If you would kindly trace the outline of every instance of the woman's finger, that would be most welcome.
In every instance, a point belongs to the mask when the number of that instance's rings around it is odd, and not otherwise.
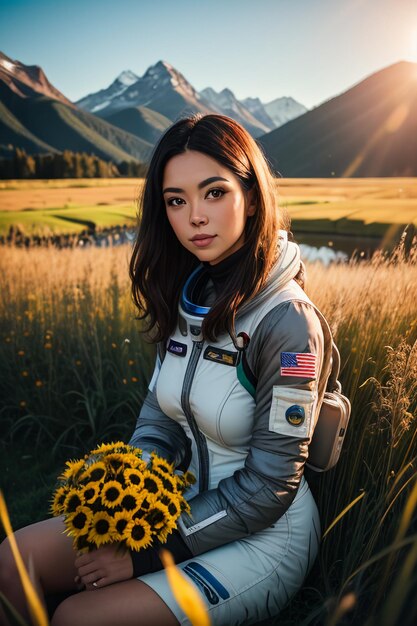
[[[96,582],[102,578],[102,574],[99,570],[81,577],[82,582],[86,585],[90,584],[91,583]]]
[[[94,562],[92,562],[88,564],[78,568],[78,573],[80,577],[83,577],[94,572],[98,570],[98,564]]]
[[[105,577],[101,578],[93,583],[88,583],[90,584],[86,585],[86,590],[89,591],[95,591],[99,589],[107,586],[112,583],[117,581],[110,580],[109,578]]]
[[[85,554],[78,553],[78,555],[74,562],[76,567],[79,568],[79,567],[87,565],[93,561],[92,554],[94,553],[83,553]]]

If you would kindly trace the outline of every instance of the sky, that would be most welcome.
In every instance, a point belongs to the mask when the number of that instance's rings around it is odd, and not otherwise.
[[[265,103],[279,97],[290,96],[307,107],[312,108],[345,91],[376,71],[402,60],[417,62],[417,0],[117,0],[0,0],[0,50],[15,61],[41,66],[51,83],[73,102],[87,95],[109,86],[122,71],[130,69],[139,76],[161,59],[171,64],[199,91],[209,86],[219,92],[227,86],[237,98],[258,97]]]

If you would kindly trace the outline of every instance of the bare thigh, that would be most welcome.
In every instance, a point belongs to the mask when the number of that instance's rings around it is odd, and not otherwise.
[[[113,584],[103,588],[92,591],[84,591],[74,595],[63,601],[58,607],[52,619],[51,626],[111,626],[178,626],[179,622],[172,612],[156,592],[144,583],[136,579]]]
[[[72,539],[63,533],[65,527],[61,517],[55,517],[31,525],[16,531],[15,536],[22,558],[27,566],[30,561],[36,578],[45,593],[53,593],[75,590],[74,578],[77,573],[74,563],[76,554],[72,546]],[[6,541],[1,547],[1,559],[7,560],[10,564],[14,563],[10,553],[10,549]]]

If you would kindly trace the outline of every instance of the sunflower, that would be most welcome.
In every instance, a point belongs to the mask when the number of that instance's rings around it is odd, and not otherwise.
[[[189,484],[196,482],[192,472],[176,473],[173,465],[153,452],[149,462],[141,458],[142,450],[119,442],[99,446],[79,461],[69,461],[52,499],[51,508],[54,515],[64,515],[66,531],[73,538],[74,548],[83,551],[89,551],[105,544],[117,542],[136,551],[151,544],[154,537],[165,543],[169,534],[175,529],[178,518],[183,511],[191,513],[189,505],[182,494]]]
[[[147,465],[145,461],[140,458],[136,453],[130,452],[131,453],[126,453],[124,456],[124,467],[127,468],[134,468],[139,469],[141,470],[146,469]]]
[[[66,516],[65,524],[67,528],[68,534],[78,536],[84,535],[88,534],[93,516],[92,511],[88,507],[84,506],[79,506],[71,515]]]
[[[88,541],[88,536],[86,535],[81,535],[75,538],[74,537],[73,545],[74,549],[78,550],[82,552],[89,552],[97,547],[92,543]]]
[[[82,489],[81,493],[83,494],[85,503],[89,505],[93,505],[99,497],[100,493],[100,487],[98,483],[94,482],[88,482]]]
[[[70,488],[65,499],[64,504],[64,511],[66,514],[70,514],[74,512],[78,507],[84,504],[84,497],[81,491],[80,491],[75,488]]]
[[[188,487],[188,484],[195,484],[196,482],[196,477],[190,471],[186,471],[183,476],[184,481]]]
[[[144,516],[159,498],[154,494],[149,493],[144,490],[142,490],[139,495],[138,502],[139,505],[137,510],[133,512],[133,517]]]
[[[134,487],[139,491],[144,487],[144,479],[141,471],[137,469],[133,468],[129,468],[124,470],[123,475],[127,485],[130,485]]]
[[[124,535],[126,545],[133,550],[139,551],[140,549],[145,548],[152,543],[152,539],[151,528],[149,524],[145,519],[135,518],[130,521],[125,528]]]
[[[123,445],[120,441],[115,443],[103,443],[98,446],[98,447],[91,451],[91,454],[105,454],[109,452],[113,452],[118,446],[118,444]]]
[[[79,471],[81,471],[84,465],[84,460],[83,459],[76,461],[66,461],[66,468],[59,477],[59,480],[70,481],[76,477]]]
[[[150,471],[146,469],[143,473],[144,483],[144,490],[150,493],[158,495],[163,491],[163,485],[161,479]]]
[[[176,519],[180,515],[181,511],[180,504],[180,500],[179,496],[168,492],[169,491],[164,491],[163,496],[161,500],[167,507],[170,515]]]
[[[64,502],[69,490],[67,486],[63,485],[57,488],[54,494],[50,509],[54,516],[59,516],[65,512]]]
[[[128,511],[118,511],[114,513],[113,523],[114,531],[114,541],[122,541],[124,538],[124,532],[129,522],[131,521],[132,517],[131,513]]]
[[[181,512],[185,512],[189,514],[191,514],[191,510],[187,500],[183,499],[181,500],[180,501],[180,506]]]
[[[109,542],[113,541],[114,529],[114,522],[111,516],[104,511],[100,511],[93,514],[90,530],[88,534],[88,541],[98,547]]]
[[[178,493],[177,482],[176,477],[171,475],[161,473],[160,471],[153,467],[152,470],[156,476],[160,479],[163,485],[164,490],[165,490],[172,494]]]
[[[101,500],[104,505],[109,508],[114,508],[120,504],[125,494],[121,484],[117,481],[111,480],[104,484],[101,493]]]
[[[79,477],[79,481],[83,483],[94,482],[99,482],[105,478],[106,474],[106,468],[105,464],[101,461],[97,461],[88,467]]]
[[[152,529],[158,530],[164,527],[171,519],[171,517],[167,506],[160,501],[156,501],[151,505],[146,514],[145,520],[151,525]]]
[[[124,462],[124,455],[118,452],[113,452],[108,454],[104,457],[104,461],[109,471],[113,474],[117,474],[123,470]]]
[[[172,525],[169,525],[164,528],[161,529],[158,533],[158,540],[162,543],[166,543],[169,534],[173,533],[172,532],[176,527],[176,525],[170,526]]]
[[[124,511],[134,511],[140,507],[143,500],[146,496],[146,494],[142,494],[138,493],[134,487],[128,487],[124,490],[122,498],[120,502],[120,505]]]
[[[172,475],[174,471],[174,464],[170,463],[165,459],[157,456],[153,451],[151,454],[152,464],[151,469],[158,471],[164,474]]]

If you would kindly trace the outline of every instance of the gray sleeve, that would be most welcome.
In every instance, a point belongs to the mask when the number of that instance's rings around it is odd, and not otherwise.
[[[254,333],[248,349],[247,359],[251,370],[257,379],[254,425],[249,451],[243,468],[219,482],[218,487],[199,494],[190,500],[191,516],[183,511],[178,528],[194,556],[218,546],[244,537],[270,526],[282,516],[293,501],[299,486],[308,452],[308,444],[313,433],[318,404],[318,380],[322,373],[324,342],[321,324],[311,305],[300,302],[291,302],[278,305],[264,317]],[[308,375],[295,371],[297,375],[283,375],[281,356],[285,360],[289,354],[309,354],[316,372]],[[299,408],[305,419],[300,422]]]
[[[164,413],[160,407],[156,397],[155,387],[161,363],[157,355],[154,372],[142,408],[138,417],[135,429],[128,444],[141,448],[145,453],[155,452],[169,461],[178,469],[186,471],[189,465],[191,457],[191,442],[180,425]]]

